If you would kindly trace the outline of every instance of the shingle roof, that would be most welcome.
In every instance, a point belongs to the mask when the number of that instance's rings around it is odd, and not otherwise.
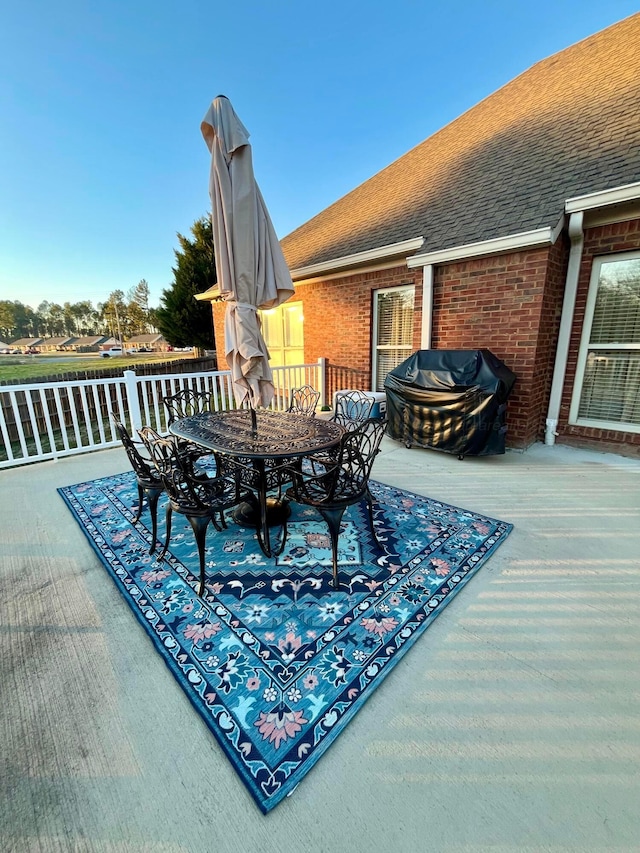
[[[566,198],[640,181],[640,12],[538,63],[284,238],[281,243],[291,270],[424,235],[425,241],[419,252],[423,253],[558,224]]]
[[[72,339],[72,344],[75,346],[86,346],[97,345],[104,342],[108,337],[104,335],[99,335],[97,336],[88,336],[80,337]]]
[[[56,337],[46,338],[41,341],[41,345],[52,346],[68,344],[75,341],[77,339],[67,336],[62,337]]]
[[[133,336],[128,339],[128,343],[155,343],[164,341],[162,334],[156,333],[146,333]]]

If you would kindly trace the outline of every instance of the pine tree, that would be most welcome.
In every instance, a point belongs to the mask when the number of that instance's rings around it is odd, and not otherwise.
[[[192,239],[178,233],[179,250],[175,250],[176,264],[173,269],[174,281],[170,288],[163,290],[159,306],[155,313],[156,324],[168,343],[175,347],[193,346],[199,349],[214,349],[214,337],[211,305],[207,302],[199,302],[194,297],[216,284],[215,262],[213,240],[210,218],[204,217],[195,221],[191,229]]]

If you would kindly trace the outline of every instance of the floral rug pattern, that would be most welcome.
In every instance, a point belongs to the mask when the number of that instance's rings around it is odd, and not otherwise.
[[[258,548],[254,531],[230,522],[221,533],[211,526],[207,536],[207,588],[204,600],[196,596],[198,560],[193,532],[184,518],[175,515],[170,546],[164,563],[150,553],[150,518],[146,507],[138,525],[131,524],[137,507],[137,490],[132,472],[59,489],[62,496],[164,660],[198,710],[263,812],[268,812],[294,789],[400,658],[509,534],[511,525],[372,481],[375,526],[381,549],[370,535],[365,506],[348,508],[339,542],[340,591],[331,586],[331,553],[327,527],[315,510],[292,504],[286,547],[277,559],[266,558]],[[161,499],[158,515],[160,541],[164,540],[164,513]]]

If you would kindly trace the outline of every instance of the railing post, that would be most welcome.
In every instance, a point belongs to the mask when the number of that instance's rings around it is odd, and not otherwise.
[[[326,358],[320,357],[318,360],[319,369],[320,401],[320,406],[322,407],[326,405]]]
[[[138,394],[138,385],[137,376],[134,370],[125,370],[123,374],[125,382],[125,387],[127,400],[127,404],[130,416],[132,434],[135,434],[138,430],[142,428],[142,419]]]

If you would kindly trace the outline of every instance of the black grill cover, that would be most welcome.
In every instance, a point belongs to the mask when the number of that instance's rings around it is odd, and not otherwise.
[[[488,350],[422,350],[415,353],[388,374],[384,383],[387,400],[388,434],[393,438],[404,441],[408,447],[412,445],[436,449],[462,456],[501,454],[505,452],[505,421],[506,401],[516,379],[515,375],[495,356]]]

